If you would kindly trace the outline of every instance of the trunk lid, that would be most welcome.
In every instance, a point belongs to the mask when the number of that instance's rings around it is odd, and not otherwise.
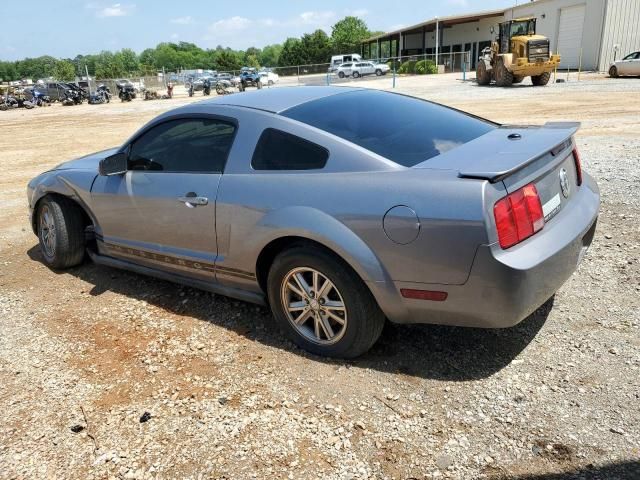
[[[578,185],[577,165],[573,153],[575,147],[573,137],[580,125],[573,122],[551,122],[539,127],[520,127],[502,126],[480,137],[420,164],[413,168],[443,169],[456,170],[461,178],[484,179],[494,183],[502,181],[507,192],[511,193],[530,183],[535,185],[541,201],[546,222],[558,213],[566,202],[570,201]]]

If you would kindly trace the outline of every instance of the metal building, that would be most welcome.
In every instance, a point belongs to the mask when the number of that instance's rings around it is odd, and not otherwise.
[[[489,29],[493,26],[497,32],[497,23],[514,18],[533,16],[537,17],[537,32],[549,38],[552,51],[559,52],[562,58],[560,68],[606,71],[614,58],[618,59],[633,51],[640,50],[640,0],[536,0],[504,9],[437,18],[368,39],[362,43],[362,55],[367,58],[385,58],[389,57],[439,54],[439,63],[453,62],[452,68],[458,68],[462,57],[454,53],[459,52],[470,52],[471,68],[474,68],[481,49],[491,44],[492,36]]]

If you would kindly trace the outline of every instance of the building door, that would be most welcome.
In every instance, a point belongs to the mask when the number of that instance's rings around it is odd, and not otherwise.
[[[560,15],[558,38],[557,51],[561,56],[560,68],[570,68],[575,69],[579,68],[582,41],[585,12],[585,4],[560,9]]]

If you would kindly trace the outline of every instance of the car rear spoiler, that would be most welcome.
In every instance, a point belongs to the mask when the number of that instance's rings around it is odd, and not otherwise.
[[[420,164],[416,168],[457,170],[460,177],[467,178],[486,179],[493,183],[500,181],[506,177],[524,168],[542,156],[550,152],[554,155],[565,149],[571,143],[571,138],[580,127],[580,122],[549,122],[542,126],[515,126],[503,125],[471,141]]]

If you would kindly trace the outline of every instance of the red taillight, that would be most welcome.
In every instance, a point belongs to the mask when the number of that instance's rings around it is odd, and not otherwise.
[[[573,150],[573,155],[575,164],[577,180],[577,184],[579,187],[582,183],[582,175],[581,162],[580,155],[576,147]]]
[[[544,217],[540,200],[537,190],[534,184],[529,184],[510,194],[497,202],[494,207],[494,214],[500,246],[504,249],[508,248],[524,240],[540,230],[544,227]]]

